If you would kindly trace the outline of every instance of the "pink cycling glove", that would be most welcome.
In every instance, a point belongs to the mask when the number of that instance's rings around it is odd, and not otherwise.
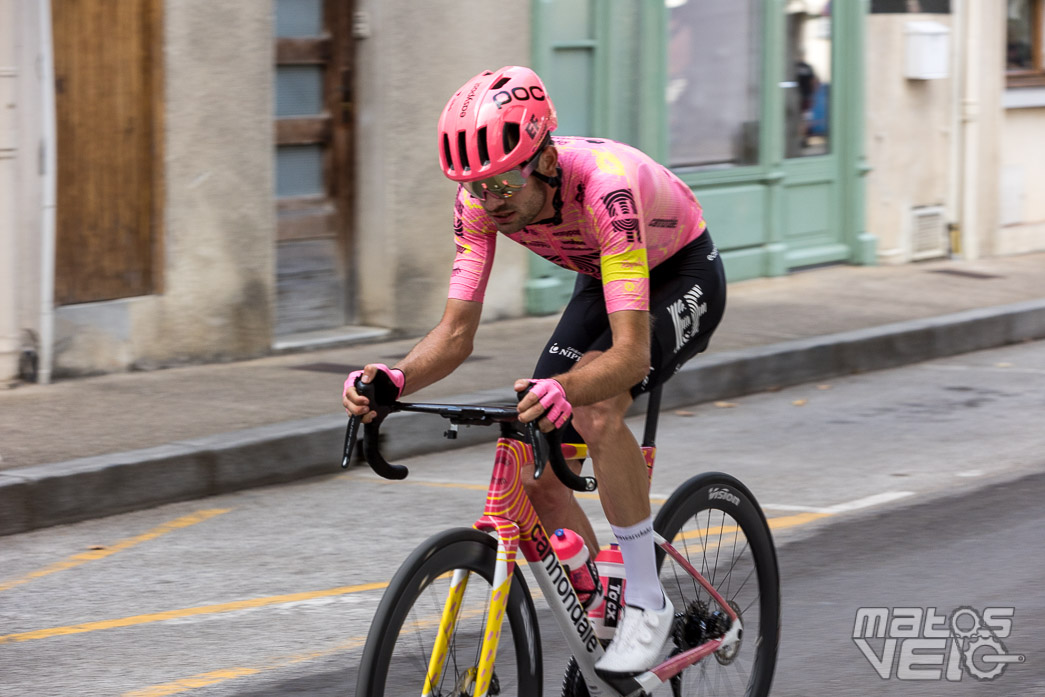
[[[405,383],[405,376],[402,370],[395,368],[389,368],[384,364],[372,364],[390,378],[397,389],[396,399],[401,396]],[[356,370],[349,374],[343,386],[343,395],[350,386],[354,387],[356,380],[363,375],[363,370]]]
[[[553,379],[536,379],[531,382],[530,391],[539,398],[539,402],[546,410],[544,416],[558,428],[563,426],[572,413],[572,408],[566,397],[564,390],[560,383]]]

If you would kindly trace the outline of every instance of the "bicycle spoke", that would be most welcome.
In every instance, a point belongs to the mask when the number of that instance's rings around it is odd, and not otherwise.
[[[680,694],[690,697],[702,695],[760,697],[767,696],[774,666],[778,631],[778,593],[775,563],[769,532],[762,515],[736,482],[726,475],[708,474],[694,477],[669,499],[658,513],[656,528],[706,581],[739,615],[743,624],[743,636],[683,671],[677,686]],[[676,611],[684,616],[680,626],[685,628],[676,639],[680,649],[687,650],[721,636],[729,626],[723,624],[722,610],[696,578],[666,555],[662,563],[661,576],[666,592],[677,595]],[[733,498],[718,501],[710,499],[709,492],[725,486]],[[666,562],[672,565],[671,572],[662,567]],[[680,576],[691,576],[688,584]],[[768,565],[766,574],[760,569]]]
[[[491,588],[496,560],[496,545],[482,534],[470,529],[458,529],[437,535],[416,551],[390,585],[373,624],[361,664],[360,681],[356,694],[367,697],[421,693],[427,681],[432,695],[473,694],[491,607]],[[539,637],[531,630],[537,626],[536,615],[524,580],[520,573],[512,578],[496,658],[498,686],[502,694],[534,694],[540,681],[539,658]],[[452,627],[443,622],[447,607],[458,614]],[[450,588],[457,568],[468,581]]]
[[[730,586],[732,579],[732,569],[739,559],[736,553],[736,548],[739,537],[739,535],[735,535],[734,538],[732,558],[733,562],[726,578],[726,591],[723,597],[731,598],[730,591]]]

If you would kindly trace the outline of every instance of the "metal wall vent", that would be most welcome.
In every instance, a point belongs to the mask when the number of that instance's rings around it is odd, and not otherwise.
[[[910,251],[912,260],[920,260],[945,256],[949,250],[948,230],[945,211],[942,206],[913,207],[911,215]]]

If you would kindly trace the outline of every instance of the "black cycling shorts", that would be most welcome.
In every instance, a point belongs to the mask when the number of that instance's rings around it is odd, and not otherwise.
[[[650,272],[651,368],[645,379],[630,389],[633,397],[648,391],[674,375],[686,361],[705,350],[724,313],[726,294],[726,282],[722,260],[707,230]],[[579,273],[572,297],[538,361],[533,374],[533,378],[547,378],[568,372],[587,351],[606,351],[613,343],[601,280]],[[580,442],[571,428],[564,435],[564,442]]]

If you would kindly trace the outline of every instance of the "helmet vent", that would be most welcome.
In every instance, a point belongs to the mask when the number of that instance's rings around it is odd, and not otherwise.
[[[487,127],[483,127],[478,130],[477,145],[480,162],[481,166],[489,165],[490,161],[487,142]]]
[[[520,139],[520,128],[518,123],[506,122],[503,131],[503,149],[506,154],[511,153],[519,143]]]
[[[511,79],[508,77],[501,77],[491,86],[490,90],[495,90],[499,89],[505,85]]]
[[[443,134],[443,144],[445,160],[450,171],[454,171],[454,161],[452,155],[449,138],[447,134]]]
[[[470,168],[468,159],[466,135],[465,131],[458,131],[458,151],[461,167],[463,171],[468,171]]]

